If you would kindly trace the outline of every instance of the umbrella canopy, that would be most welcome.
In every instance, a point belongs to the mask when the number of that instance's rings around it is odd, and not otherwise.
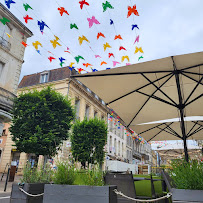
[[[189,116],[203,116],[203,108],[201,108],[203,104],[202,95],[203,97],[203,80],[203,52],[196,53],[174,56],[165,58],[137,64],[96,72],[80,75],[75,75],[74,77],[85,85],[106,102],[120,117],[126,124],[130,128],[137,132],[137,124],[149,122],[166,119],[181,118],[181,130],[182,134],[181,139],[183,139],[186,149],[186,134],[185,130],[184,117]],[[145,138],[145,134],[141,135]]]

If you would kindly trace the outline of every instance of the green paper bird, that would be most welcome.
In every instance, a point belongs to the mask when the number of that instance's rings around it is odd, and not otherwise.
[[[103,8],[103,12],[104,12],[108,9],[106,8],[114,9],[114,7],[109,3],[111,2],[106,1],[106,3],[102,3]]]
[[[0,20],[4,26],[7,22],[9,22],[11,21],[6,18],[4,17],[1,19]]]
[[[80,58],[81,59],[85,60],[82,56],[78,55],[79,56],[75,57],[76,62],[79,63]]]
[[[78,29],[77,25],[74,23],[75,24],[70,24],[70,29],[74,29],[72,28]]]
[[[141,56],[138,58],[138,61],[143,58],[145,57]]]
[[[66,62],[62,62],[61,61],[60,66],[63,67],[63,64]]]
[[[29,8],[33,10],[31,6],[26,3],[27,4],[23,4],[24,7],[27,12]]]

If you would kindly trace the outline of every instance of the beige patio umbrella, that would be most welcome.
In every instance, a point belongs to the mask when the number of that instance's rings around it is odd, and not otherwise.
[[[185,126],[184,117],[189,116],[203,116],[203,102],[202,98],[203,94],[202,81],[203,77],[203,52],[195,53],[169,57],[137,64],[85,74],[80,74],[72,76],[81,82],[106,102],[120,117],[126,124],[130,128],[137,132],[137,124],[145,123],[160,120],[176,118],[180,118],[181,134],[179,138],[184,141],[185,155],[187,161],[188,159],[187,146],[186,142],[187,134]],[[174,140],[174,135],[169,138]],[[145,132],[141,135],[145,138]]]

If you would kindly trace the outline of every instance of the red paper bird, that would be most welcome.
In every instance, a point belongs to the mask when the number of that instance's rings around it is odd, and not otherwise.
[[[81,73],[82,71],[86,71],[85,70],[81,68],[76,68],[78,69],[78,73]]]
[[[47,58],[51,61],[49,62],[52,62],[52,60],[57,59],[51,56]]]
[[[70,14],[68,13],[67,10],[66,11],[64,7],[59,7],[58,9],[61,16],[65,13],[68,15]]]
[[[26,47],[29,45],[27,44],[23,41],[22,40],[21,44]]]
[[[81,1],[79,1],[80,7],[82,10],[84,5],[88,5],[89,7],[89,3],[84,0]]]
[[[28,22],[28,20],[33,20],[33,18],[28,16],[29,15],[27,15],[23,17],[25,21],[26,25]]]
[[[109,58],[112,56],[115,58],[113,53],[109,53]]]
[[[98,41],[99,37],[104,37],[105,38],[104,34],[100,32],[97,34],[97,39]]]
[[[134,13],[134,15],[139,16],[139,14],[136,8],[136,5],[132,6],[134,7],[128,6],[128,13],[127,18],[131,16],[132,13]]]
[[[88,67],[89,66],[93,66],[91,64],[87,63],[83,63],[83,66]]]
[[[127,50],[122,46],[120,46],[119,49],[119,51],[123,50]]]
[[[114,40],[119,39],[123,40],[120,34],[118,35],[116,35],[114,39]]]
[[[69,51],[63,51],[69,53],[71,52]]]

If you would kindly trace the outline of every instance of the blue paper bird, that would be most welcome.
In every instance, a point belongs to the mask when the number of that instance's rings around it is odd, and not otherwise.
[[[112,19],[110,19],[110,25],[114,24],[114,23]]]
[[[44,21],[40,21],[42,22],[38,21],[38,25],[42,34],[43,34],[43,31],[45,26],[49,28]]]
[[[99,71],[96,69],[92,69],[92,73],[93,72]]]
[[[139,28],[137,24],[133,24],[132,26],[132,30],[135,28],[139,29]]]
[[[107,70],[112,68],[106,68],[106,70]]]
[[[59,57],[59,59],[62,64],[64,60],[67,60],[61,57],[60,59]]]
[[[68,67],[71,71],[75,68],[73,67],[69,67],[71,66]]]
[[[15,4],[13,3],[17,3],[12,0],[5,0],[5,3],[10,10],[10,7],[11,3]]]
[[[39,53],[41,56],[40,50],[36,50],[38,54]]]

